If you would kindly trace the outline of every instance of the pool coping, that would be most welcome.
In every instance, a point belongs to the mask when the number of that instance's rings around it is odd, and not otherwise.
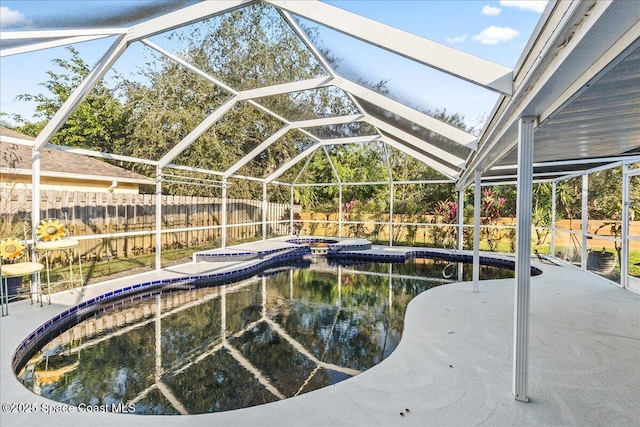
[[[458,293],[461,288],[467,289],[469,283],[465,282],[433,289],[418,296],[410,303],[407,312],[406,331],[399,346],[389,358],[358,376],[347,381],[304,395],[271,404],[234,411],[181,417],[151,416],[135,416],[138,425],[186,425],[220,423],[238,425],[268,424],[273,425],[297,425],[302,420],[309,420],[304,424],[317,425],[335,424],[348,425],[394,424],[399,424],[398,414],[393,418],[380,418],[374,415],[378,410],[363,408],[362,403],[352,406],[355,395],[347,398],[344,393],[365,382],[369,383],[392,366],[399,362],[403,367],[407,354],[405,350],[415,345],[412,335],[421,331],[414,331],[414,317],[423,315],[421,311],[416,312],[414,307],[432,299],[437,293]],[[14,375],[10,367],[11,354],[16,347],[12,343],[18,342],[25,330],[33,330],[43,317],[51,318],[68,310],[71,297],[67,294],[53,296],[54,305],[42,308],[30,306],[24,303],[17,305],[12,304],[13,312],[8,318],[2,318],[2,336],[1,363],[3,404],[7,402],[32,403],[42,410],[46,404],[60,407],[69,406],[48,400],[25,389]],[[89,423],[97,425],[114,425],[123,421],[119,417],[132,415],[101,413],[46,414],[41,411],[37,413],[0,413],[2,425],[85,425]],[[559,269],[567,267],[572,279],[582,276],[585,281],[593,282],[602,289],[604,281],[570,266],[553,266],[538,264],[541,270],[565,271]],[[490,289],[511,288],[512,279],[486,281],[482,287],[486,289],[484,298],[491,294]],[[380,391],[385,390],[381,403],[393,400],[396,381],[388,382],[383,375]],[[404,248],[374,247],[373,251],[383,255],[393,255],[410,252],[416,248]],[[106,292],[95,293],[99,289],[108,289],[120,282],[100,284],[87,287],[88,299]],[[531,278],[538,285],[555,282],[554,277],[546,275]],[[232,269],[239,264],[244,268],[253,263],[245,261],[222,266],[219,270]],[[331,407],[346,410],[339,417],[335,411],[327,410],[326,402],[333,402]],[[431,411],[426,420],[443,420]],[[606,282],[604,287],[609,292],[619,291]],[[637,295],[621,290],[629,298],[637,300]],[[511,262],[514,258],[507,256],[497,256],[504,261]],[[505,395],[506,400],[502,399],[510,407],[513,399]],[[311,407],[320,409],[309,409],[312,399],[320,399]],[[472,420],[474,411],[470,411],[468,421]],[[132,276],[128,282],[139,280]],[[514,417],[511,422],[522,419]],[[167,269],[175,272],[178,268]],[[139,278],[150,276],[146,273]]]
[[[255,261],[253,264],[221,272],[192,274],[180,277],[152,280],[118,288],[88,299],[57,314],[38,327],[27,336],[14,351],[11,364],[15,372],[27,362],[41,342],[47,342],[61,332],[69,323],[83,317],[96,306],[105,304],[132,295],[178,285],[196,285],[200,282],[206,282],[210,286],[251,277],[272,266],[289,260],[300,259],[311,254],[311,248],[307,243],[331,241],[326,257],[330,259],[357,260],[376,262],[404,262],[410,259],[428,257],[453,262],[464,262],[469,263],[473,261],[473,255],[438,249],[405,249],[391,253],[377,253],[371,251],[372,243],[363,239],[315,238],[313,237],[274,239],[275,242],[285,242],[290,245],[246,251],[240,250],[236,247],[229,247],[212,253],[213,260],[207,257],[198,257],[194,254],[194,262]],[[515,269],[515,260],[491,256],[480,256],[480,262],[484,265]],[[532,275],[542,274],[541,270],[532,265],[531,270]],[[244,257],[247,252],[256,256],[250,258]]]

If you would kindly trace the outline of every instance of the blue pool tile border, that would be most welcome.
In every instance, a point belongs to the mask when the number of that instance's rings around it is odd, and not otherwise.
[[[100,306],[127,296],[132,296],[144,292],[159,290],[168,286],[183,285],[196,286],[205,282],[209,285],[217,285],[250,277],[271,266],[276,265],[284,261],[295,259],[301,259],[311,254],[310,247],[299,247],[289,252],[272,256],[250,266],[236,269],[221,273],[200,274],[178,277],[170,279],[148,281],[124,287],[84,301],[54,316],[41,325],[24,339],[14,353],[12,360],[12,366],[16,374],[34,353],[40,344],[48,342],[54,333],[58,333],[59,329],[64,328],[69,323],[93,311]]]
[[[22,341],[14,353],[12,360],[12,366],[17,376],[19,371],[40,347],[54,337],[70,323],[93,312],[102,305],[129,296],[170,287],[184,286],[188,288],[205,283],[209,286],[223,284],[251,277],[283,262],[304,258],[312,254],[310,246],[300,245],[291,247],[262,251],[261,260],[254,264],[220,273],[198,274],[167,279],[149,281],[124,287],[84,301],[56,315],[38,327]],[[473,256],[468,254],[425,249],[410,250],[403,253],[381,254],[362,252],[362,247],[365,243],[358,243],[353,245],[341,246],[339,250],[328,250],[327,258],[351,259],[368,261],[401,262],[415,258],[433,258],[447,261],[473,263]],[[484,256],[480,256],[480,264],[515,270],[515,260]],[[543,272],[532,265],[530,274],[538,275]]]

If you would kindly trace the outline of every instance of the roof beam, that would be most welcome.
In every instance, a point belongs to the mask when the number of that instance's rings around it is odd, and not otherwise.
[[[323,146],[342,144],[365,143],[379,139],[379,135],[374,135],[372,136],[363,136],[343,138],[329,139],[321,140],[319,143],[309,147],[279,168],[267,177],[265,179],[266,183],[269,183],[276,179],[293,166],[313,152]]]
[[[204,1],[158,17],[133,26],[129,30],[128,35],[129,41],[136,41],[144,38],[151,37],[160,33],[172,30],[176,28],[197,22],[244,7],[251,4],[255,3],[255,0],[218,0],[214,1]]]
[[[55,132],[65,123],[68,118],[83,101],[101,79],[127,48],[129,44],[125,39],[124,36],[120,36],[100,60],[89,74],[71,94],[36,138],[34,142],[34,150],[40,150],[44,144],[48,142]]]
[[[333,160],[331,159],[325,144],[322,148],[329,163],[336,179],[339,184],[343,183],[342,182],[342,181],[335,166]]]
[[[112,175],[89,175],[70,172],[48,171],[45,170],[40,172],[40,176],[43,177],[64,178],[85,181],[116,181],[119,183],[152,184],[154,183],[154,179],[150,178],[136,178],[120,177]],[[27,169],[21,169],[0,167],[0,173],[4,173],[12,175],[28,176],[32,176],[33,171],[31,168]]]
[[[237,95],[238,92],[224,83],[218,79],[214,77],[203,71],[197,67],[171,52],[161,47],[147,39],[141,39],[140,42],[179,64],[209,81],[231,93],[233,95]]]
[[[168,163],[163,167],[166,168],[185,171],[190,172],[199,173],[209,175],[221,176],[224,174],[221,172],[214,171],[207,169],[200,168],[189,166],[177,165],[172,163]]]
[[[247,154],[241,159],[228,169],[224,172],[224,177],[228,178],[252,160],[259,154],[265,150],[288,132],[292,128],[291,125],[285,125],[256,147]]]
[[[298,180],[299,180],[310,163],[317,153],[319,149],[315,149],[307,158],[307,160],[294,179],[291,184],[292,186],[296,184]]]
[[[446,73],[507,96],[511,95],[513,90],[513,73],[512,69],[395,28],[361,16],[328,4],[317,1],[298,1],[264,0],[268,3],[358,39]]]
[[[127,156],[110,153],[106,153],[98,151],[65,146],[56,145],[47,143],[49,144],[45,144],[44,148],[48,148],[82,155],[92,157],[115,160],[136,163],[144,164],[148,165],[157,166],[157,161],[142,159],[134,157]]]
[[[475,150],[477,145],[477,138],[469,133],[458,128],[398,102],[370,89],[346,79],[338,78],[334,80],[334,85],[355,96],[387,110],[393,113],[428,129],[450,140],[473,150]]]
[[[20,145],[27,146],[33,148],[34,144],[34,140],[30,139],[26,139],[22,138],[12,137],[5,135],[0,134],[0,142],[5,143]]]
[[[316,78],[281,84],[253,89],[244,91],[238,93],[239,100],[245,100],[284,94],[294,92],[310,90],[328,86],[332,84],[332,77],[319,77]]]
[[[0,57],[4,57],[36,51],[62,46],[80,43],[99,39],[111,36],[102,34],[100,35],[92,35],[72,37],[67,37],[49,41],[25,45],[13,48],[9,48],[0,50]]]
[[[127,28],[102,28],[100,29],[76,29],[54,30],[17,31],[6,31],[0,32],[0,38],[5,41],[8,40],[21,40],[44,39],[65,38],[87,36],[104,36],[123,35],[127,33]]]
[[[422,150],[427,151],[436,157],[441,159],[446,162],[460,168],[464,165],[465,160],[460,158],[421,139],[416,137],[381,120],[370,116],[366,116],[365,121],[378,128],[402,140],[406,145]]]
[[[327,126],[339,124],[344,124],[356,122],[361,121],[365,116],[361,114],[354,114],[345,116],[331,117],[316,119],[305,120],[293,122],[291,123],[293,127],[298,128],[309,128],[314,127]]]
[[[424,163],[428,166],[439,172],[453,181],[458,176],[459,172],[439,163],[432,159],[403,144],[383,135],[380,139],[386,144]]]
[[[316,151],[321,145],[319,144],[315,144],[309,147],[287,162],[282,166],[265,178],[265,182],[268,184],[279,177],[285,172],[303,159]]]
[[[588,158],[557,161],[551,161],[535,163],[533,165],[534,168],[556,167],[566,166],[587,165],[597,163],[605,163],[609,164],[618,162],[631,161],[631,162],[640,160],[640,157],[632,155],[628,155],[626,156],[605,157],[593,158]],[[510,164],[506,165],[495,165],[489,169],[489,171],[510,170],[516,170],[519,166],[516,164]],[[572,173],[574,171],[568,171],[568,173]],[[555,172],[559,174],[563,172]]]
[[[224,173],[224,176],[228,178],[252,160],[259,154],[267,149],[290,130],[299,128],[319,126],[354,122],[362,118],[362,115],[351,115],[347,116],[333,117],[293,122],[284,126],[256,147],[247,154]],[[312,135],[308,134],[318,141],[320,141],[320,139]]]
[[[320,144],[324,146],[333,145],[351,144],[366,143],[372,142],[378,140],[380,137],[380,135],[374,135],[361,136],[338,138],[324,139],[320,141]]]
[[[317,49],[311,41],[306,33],[291,16],[287,11],[278,8],[278,12],[305,45],[313,54],[315,58],[324,68],[332,77],[336,77],[335,70],[334,72],[333,68],[326,59]]]
[[[203,134],[221,118],[225,114],[236,105],[238,99],[235,95],[226,101],[221,106],[205,119],[182,140],[158,161],[158,167],[163,167],[171,162],[194,142],[198,138]]]

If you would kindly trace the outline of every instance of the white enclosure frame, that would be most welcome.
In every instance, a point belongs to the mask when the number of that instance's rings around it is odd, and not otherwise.
[[[242,91],[235,90],[187,62],[178,55],[156,45],[147,38],[167,31],[254,4],[258,0],[202,1],[126,28],[1,32],[0,40],[28,40],[21,47],[2,49],[0,55],[4,57],[106,37],[115,37],[114,41],[89,74],[72,93],[32,143],[32,186],[34,194],[39,194],[41,176],[40,157],[43,149],[61,149],[98,157],[137,162],[156,167],[155,190],[157,195],[155,239],[156,243],[155,268],[161,269],[161,234],[173,230],[161,230],[161,202],[163,170],[169,168],[212,175],[220,179],[223,207],[221,216],[222,246],[226,247],[228,180],[233,177],[262,183],[262,207],[267,203],[269,184],[281,184],[276,180],[290,168],[306,158],[306,164],[290,186],[290,225],[293,230],[293,193],[301,174],[319,149],[325,152],[339,188],[339,235],[342,235],[342,187],[351,184],[342,181],[326,151],[327,146],[341,144],[382,143],[388,165],[388,149],[392,147],[425,163],[456,185],[462,209],[462,191],[475,182],[474,267],[474,290],[478,292],[480,188],[483,182],[496,184],[497,178],[487,174],[494,167],[513,168],[497,164],[517,147],[518,217],[517,234],[513,393],[517,400],[527,401],[527,376],[530,244],[531,222],[531,186],[534,178],[553,179],[554,207],[551,231],[555,234],[555,196],[557,180],[567,178],[573,171],[537,172],[535,144],[563,113],[611,72],[640,46],[640,21],[630,22],[637,10],[635,2],[612,2],[550,1],[516,68],[512,69],[346,11],[319,1],[298,2],[277,0],[263,0],[275,8],[327,71],[328,76]],[[229,98],[158,161],[52,146],[49,141],[128,47],[138,41],[230,92]],[[320,54],[291,15],[300,16],[365,42],[499,94],[500,98],[479,138],[340,76]],[[171,163],[187,148],[240,101],[245,101],[282,122],[282,127],[226,171],[209,171]],[[359,110],[359,114],[335,118],[290,122],[256,102],[256,98],[330,86],[342,89]],[[294,128],[316,143],[265,178],[236,175],[241,168]],[[463,159],[374,117],[354,99],[361,98],[470,150],[469,158]],[[313,126],[355,122],[367,122],[377,130],[375,135],[321,140],[304,129]],[[629,156],[617,161],[624,163],[623,202],[629,199],[628,177],[639,174],[626,165],[639,159]],[[640,128],[631,127],[624,136],[609,132],[614,144],[639,138]],[[623,206],[622,250],[628,255],[628,206]],[[394,177],[388,166],[390,193],[389,226],[393,237]],[[586,268],[586,200],[583,195],[582,268]],[[33,196],[32,219],[34,224],[40,220],[40,198]],[[459,236],[458,249],[462,248],[463,219],[458,222]],[[611,158],[630,154],[623,149],[605,161],[610,168]],[[266,217],[263,211],[262,239],[267,238]],[[566,157],[553,159],[560,162],[570,160],[569,167],[581,163]],[[506,173],[500,181],[513,181],[517,175]],[[598,142],[585,146],[597,153]],[[586,150],[585,162],[596,157]],[[637,98],[630,108],[638,108]]]

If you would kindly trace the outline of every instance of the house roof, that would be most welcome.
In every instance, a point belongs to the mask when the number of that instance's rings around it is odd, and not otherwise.
[[[79,175],[88,180],[94,180],[117,181],[135,183],[150,183],[151,179],[142,175],[88,156],[46,147],[41,152],[41,170],[44,175],[73,178],[72,174]],[[20,174],[31,173],[31,155],[34,138],[4,127],[0,127],[0,171],[10,170]]]

